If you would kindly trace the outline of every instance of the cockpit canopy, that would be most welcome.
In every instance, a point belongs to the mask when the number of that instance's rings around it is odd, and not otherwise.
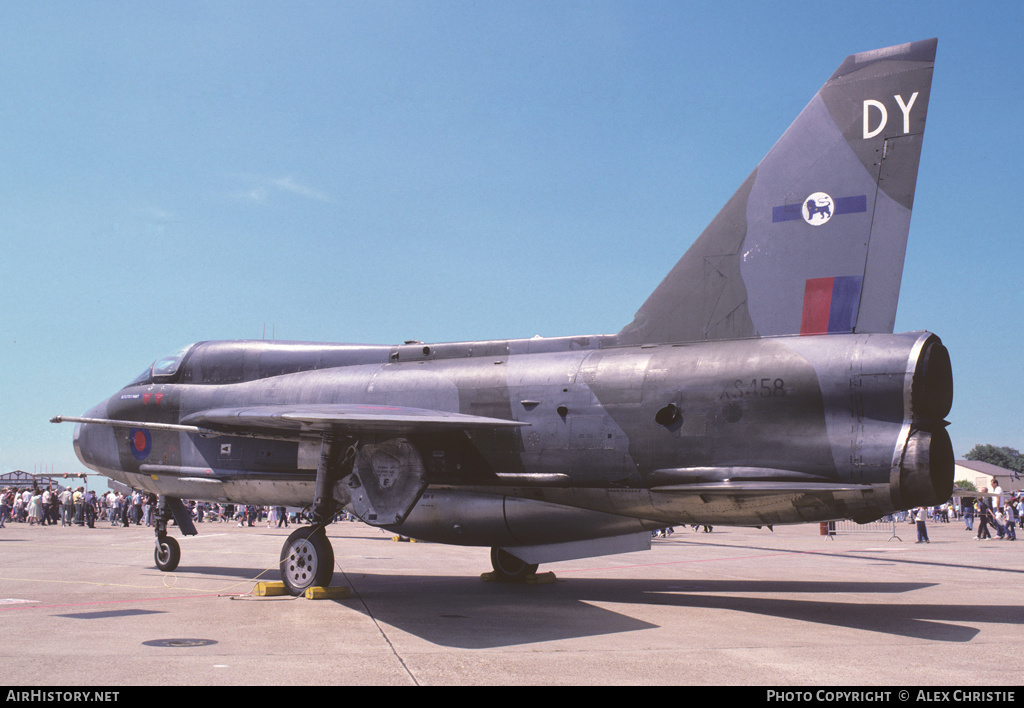
[[[256,340],[232,340],[228,341],[204,341],[191,344],[170,355],[157,360],[125,387],[160,384],[220,385],[252,381],[286,374],[344,366],[367,364],[379,364],[396,359],[400,348],[387,345],[330,344],[311,342],[291,342]],[[415,349],[425,349],[420,344]]]
[[[175,381],[179,373],[181,364],[187,354],[195,345],[190,343],[173,354],[159,359],[128,384],[128,386],[142,385],[148,383],[171,383]]]

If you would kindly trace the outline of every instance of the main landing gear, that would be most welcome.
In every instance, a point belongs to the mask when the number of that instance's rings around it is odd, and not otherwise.
[[[281,578],[290,595],[301,596],[310,587],[325,587],[329,585],[334,572],[334,552],[323,525],[298,528],[290,534],[281,551],[280,560],[280,568]]]
[[[320,459],[318,464],[312,508],[313,525],[297,529],[290,534],[281,550],[279,566],[282,581],[290,595],[302,596],[309,587],[328,587],[333,576],[335,556],[325,528],[333,519],[337,506],[332,493],[334,483],[352,471],[356,455],[355,441],[350,438],[325,434],[322,440]]]

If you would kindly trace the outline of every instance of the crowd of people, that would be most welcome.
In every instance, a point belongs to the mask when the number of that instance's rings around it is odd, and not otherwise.
[[[156,495],[135,492],[128,494],[111,491],[99,494],[81,487],[53,489],[49,487],[45,489],[31,488],[6,488],[0,491],[0,529],[10,522],[43,526],[50,525],[94,527],[97,522],[105,522],[112,526],[128,527],[132,525],[155,526]],[[253,526],[264,521],[270,526],[284,527],[303,521],[301,512],[291,511],[282,506],[273,507],[220,504],[204,502],[186,502],[194,522],[236,522],[238,526]]]
[[[1004,495],[993,478],[991,496],[985,496],[990,490],[983,486],[980,491],[983,496],[976,497],[973,504],[964,509],[963,516],[966,530],[973,531],[974,520],[978,520],[978,528],[975,540],[989,540],[993,538],[989,525],[995,530],[997,539],[1015,541],[1017,524],[1024,530],[1024,494]]]
[[[942,506],[931,508],[920,507],[912,512],[911,521],[917,524],[918,543],[929,543],[926,524],[929,520],[940,523],[950,523],[962,518],[966,531],[974,531],[974,525],[977,520],[978,528],[974,540],[989,540],[993,539],[1015,541],[1017,528],[1024,530],[1024,492],[1004,493],[994,477],[991,481],[991,490],[987,487],[982,487],[976,496],[963,496]]]
[[[135,492],[128,494],[111,491],[100,495],[83,487],[54,489],[49,487],[43,490],[36,488],[4,488],[0,494],[0,529],[9,521],[43,526],[51,525],[95,527],[97,520],[105,520],[112,526],[155,525],[156,495]],[[959,518],[964,521],[966,530],[973,532],[975,521],[979,524],[975,540],[1016,540],[1017,525],[1024,531],[1024,492],[1004,494],[996,479],[992,479],[992,490],[983,486],[977,497],[964,497],[933,508],[921,508],[898,514],[898,520],[908,520],[917,525],[919,543],[929,543],[926,521],[949,523]],[[238,526],[253,526],[265,520],[269,526],[288,527],[290,523],[302,523],[302,513],[288,510],[282,506],[270,507],[199,502],[189,502],[188,507],[195,522],[237,522]],[[653,530],[652,536],[663,539],[673,532],[672,528]],[[345,511],[339,516],[352,520]],[[704,532],[711,532],[711,526],[704,526]]]
[[[127,495],[111,491],[105,494],[98,494],[83,487],[54,489],[49,486],[45,489],[33,488],[7,488],[0,492],[0,528],[10,521],[42,526],[59,524],[63,526],[75,525],[93,527],[98,519],[107,519],[111,525],[122,525],[127,527],[130,523],[141,524],[144,518],[152,525],[152,510],[155,506],[155,496],[136,493]]]

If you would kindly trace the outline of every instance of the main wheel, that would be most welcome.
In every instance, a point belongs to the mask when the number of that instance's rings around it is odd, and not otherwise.
[[[291,533],[282,549],[280,559],[280,569],[282,580],[290,594],[296,596],[302,595],[308,587],[329,586],[334,570],[334,556],[333,549],[322,527],[302,527]]]
[[[530,576],[535,575],[538,568],[538,564],[529,564],[501,548],[491,547],[491,561],[494,572],[504,581],[520,581]]]
[[[170,572],[176,569],[180,560],[180,547],[177,541],[173,537],[167,536],[157,539],[154,555],[155,564],[162,572]]]

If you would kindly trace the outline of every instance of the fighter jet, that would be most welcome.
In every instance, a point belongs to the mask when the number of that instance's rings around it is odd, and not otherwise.
[[[164,571],[175,569],[181,549],[167,531],[172,516],[185,536],[196,533],[181,499],[240,504],[309,506],[314,522],[290,534],[281,551],[281,575],[293,595],[331,580],[335,559],[324,529],[342,508],[370,525],[426,541],[490,548],[494,574],[511,581],[536,573],[539,563],[647,549],[653,529],[682,524],[773,525],[848,518],[865,522],[897,510],[945,502],[952,491],[954,459],[946,427],[953,394],[951,359],[938,337],[928,332],[893,333],[937,43],[931,39],[848,56],[625,326],[615,334],[447,343],[408,342],[383,346],[261,341],[208,341],[192,344],[146,368],[140,376],[80,417],[53,418],[76,423],[73,445],[83,465],[134,488],[160,496],[154,561]]]

